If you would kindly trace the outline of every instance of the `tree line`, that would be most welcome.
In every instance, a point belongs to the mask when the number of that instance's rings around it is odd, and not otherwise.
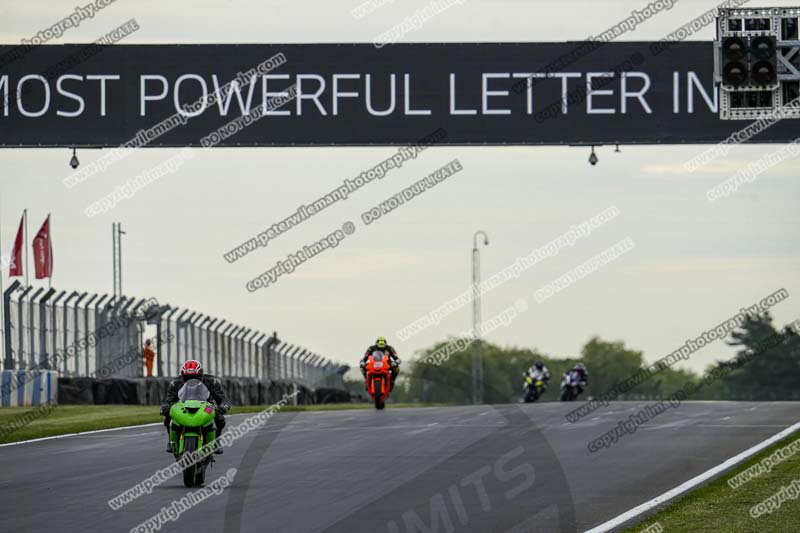
[[[701,373],[670,367],[662,367],[630,386],[631,378],[652,365],[646,363],[642,352],[628,347],[621,341],[608,341],[594,336],[583,347],[579,356],[561,357],[542,353],[535,349],[520,347],[504,347],[481,340],[484,375],[484,403],[504,403],[518,401],[522,394],[523,372],[541,359],[551,371],[551,385],[539,401],[558,401],[560,376],[581,360],[589,371],[589,384],[582,398],[599,397],[613,390],[617,391],[616,398],[622,400],[645,400],[666,398],[691,383],[699,386],[694,399],[725,400],[800,400],[800,338],[795,328],[788,326],[776,330],[769,312],[748,316],[740,328],[732,331],[724,342],[737,350],[732,358],[717,360]],[[467,343],[460,343],[467,348],[454,352],[443,361],[432,359],[430,355],[457,340],[451,337],[420,352],[413,358],[404,362],[401,375],[391,398],[397,402],[424,402],[458,404],[469,404],[472,400],[472,347]],[[352,383],[353,390],[363,390],[363,382]],[[627,380],[628,386],[620,386]]]

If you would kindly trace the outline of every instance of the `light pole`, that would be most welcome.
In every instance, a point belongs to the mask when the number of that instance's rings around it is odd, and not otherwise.
[[[480,328],[482,323],[481,314],[480,285],[481,280],[480,271],[480,254],[478,246],[478,237],[482,234],[484,246],[489,246],[489,241],[488,236],[485,231],[479,230],[473,235],[472,264],[473,315],[473,327],[472,331],[473,335],[472,380],[472,388],[473,404],[477,405],[483,403],[483,368],[480,341]]]

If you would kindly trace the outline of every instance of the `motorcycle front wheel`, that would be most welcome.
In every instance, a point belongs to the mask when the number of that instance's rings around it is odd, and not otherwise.
[[[383,398],[382,394],[383,386],[382,380],[380,378],[376,378],[373,380],[374,402],[375,409],[383,409]]]
[[[191,488],[195,485],[195,481],[199,471],[202,467],[198,464],[193,464],[183,470],[183,479],[185,487]],[[189,437],[185,437],[184,442],[184,454],[187,454],[196,452],[198,448],[198,441],[197,437],[191,436]]]

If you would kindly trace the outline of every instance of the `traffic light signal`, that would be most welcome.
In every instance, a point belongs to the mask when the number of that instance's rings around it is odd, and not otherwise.
[[[714,62],[714,79],[718,89],[720,119],[725,120],[753,120],[780,112],[782,118],[800,119],[800,107],[796,103],[800,97],[800,43],[798,37],[800,26],[800,7],[774,7],[720,8],[717,16]]]
[[[776,37],[761,36],[752,38],[730,37],[725,39],[722,46],[723,64],[722,77],[725,84],[738,87],[749,83],[758,86],[764,86],[777,83],[777,58]]]
[[[777,82],[777,58],[776,37],[760,36],[751,39],[750,43],[751,69],[750,73],[752,82],[757,85],[769,85]]]
[[[747,46],[743,39],[736,37],[729,37],[723,43],[723,57],[724,61],[723,74],[723,81],[727,84],[738,87],[746,82],[749,76],[746,61]]]

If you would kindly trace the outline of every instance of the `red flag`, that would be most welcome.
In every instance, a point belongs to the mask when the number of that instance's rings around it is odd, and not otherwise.
[[[33,240],[33,246],[35,269],[35,275],[36,279],[51,277],[53,268],[52,246],[50,235],[50,217],[49,215]]]
[[[13,247],[11,252],[10,261],[9,277],[15,277],[24,275],[21,255],[23,250],[24,214],[19,226],[19,227]]]

